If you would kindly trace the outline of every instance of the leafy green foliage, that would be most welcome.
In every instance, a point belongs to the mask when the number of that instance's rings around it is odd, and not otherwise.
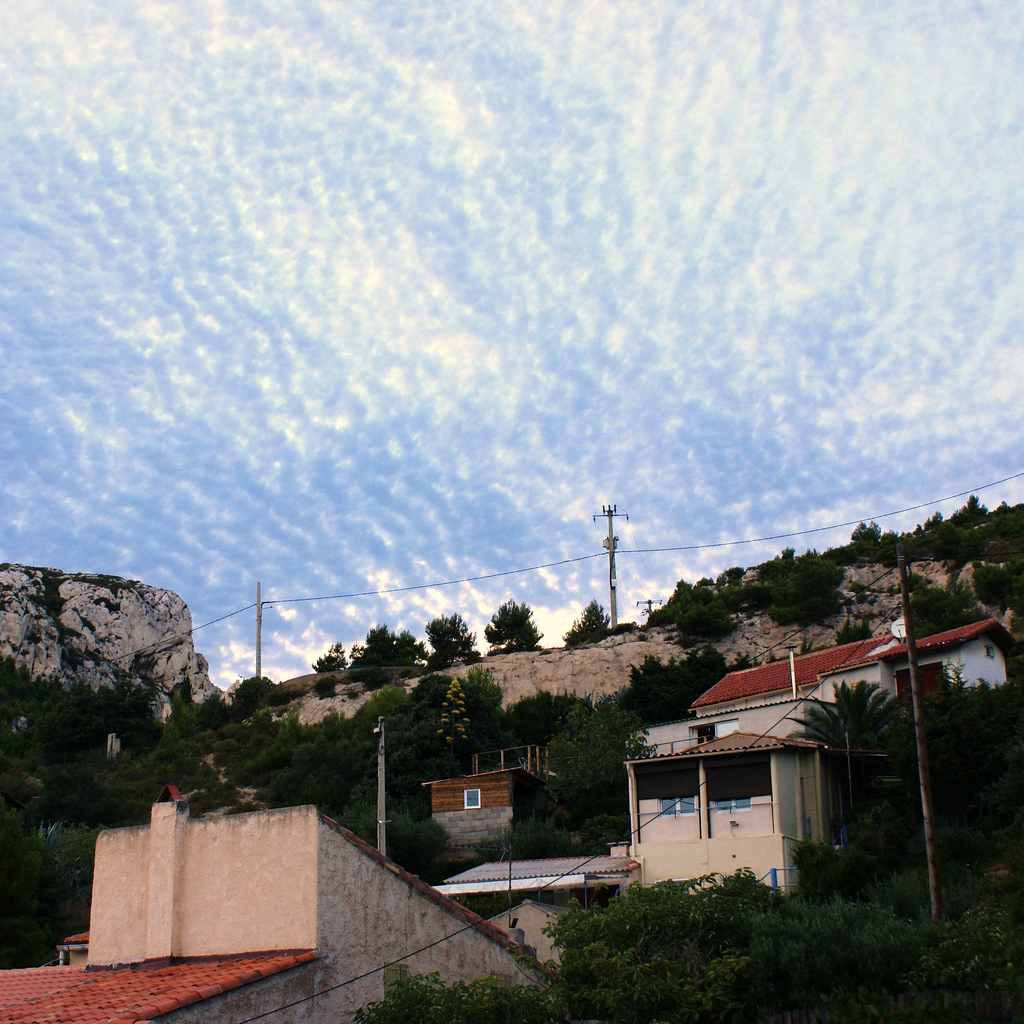
[[[568,647],[578,646],[582,644],[595,642],[602,639],[608,635],[610,630],[610,617],[596,600],[592,600],[583,611],[563,637],[564,644]]]
[[[436,973],[424,976],[415,976],[394,986],[383,999],[356,1010],[355,1024],[408,1024],[411,1020],[423,1024],[558,1024],[562,1021],[551,993],[535,986],[510,985],[505,978],[486,977],[467,982],[444,983]]]
[[[91,750],[104,750],[108,733],[115,732],[121,737],[123,749],[138,750],[150,746],[160,734],[160,727],[154,715],[155,689],[152,684],[135,685],[128,681],[120,681],[113,687],[101,687],[95,690],[83,683],[76,684],[53,699],[39,720],[39,738],[44,748],[51,757],[69,758]]]
[[[428,658],[425,646],[406,630],[396,634],[385,623],[373,627],[369,630],[364,644],[354,644],[351,652],[352,664],[362,666],[411,666],[425,662]]]
[[[584,703],[578,696],[562,693],[553,695],[548,691],[541,691],[533,695],[522,698],[507,709],[505,718],[508,727],[515,736],[518,744],[547,744],[553,736],[564,729],[571,710]]]
[[[42,845],[38,836],[24,833],[15,812],[4,812],[0,807],[0,969],[36,966],[49,960],[51,956],[44,934],[34,918],[37,907],[35,892],[42,860]]]
[[[449,616],[438,616],[426,624],[425,631],[432,650],[426,660],[426,668],[431,672],[446,668],[458,662],[471,662],[480,658],[480,654],[476,649],[476,635],[472,633],[460,614],[456,613]]]
[[[600,702],[593,710],[585,705],[578,705],[569,712],[564,729],[552,740],[548,750],[548,762],[555,774],[549,783],[549,792],[564,806],[573,807],[581,820],[596,814],[619,813],[626,808],[626,775],[623,762],[627,758],[643,756],[649,751],[642,738],[642,724],[638,716],[622,709],[612,701]]]
[[[633,885],[603,908],[582,909],[577,906],[560,915],[548,930],[560,950],[560,970],[554,985],[571,1017],[596,1018],[617,1024],[645,1024],[652,1020],[715,1022],[739,1019],[753,1008],[748,997],[749,958],[740,951],[747,944],[754,919],[778,899],[772,890],[758,884],[752,873],[746,872],[727,878],[703,878],[684,883],[665,882],[649,887]]]
[[[652,611],[648,618],[648,626],[674,624],[684,636],[699,638],[715,638],[727,635],[736,626],[731,612],[738,607],[747,607],[740,592],[749,597],[745,589],[727,577],[719,586],[709,580],[701,580],[694,586],[680,579],[668,603]]]
[[[970,588],[964,581],[954,578],[944,588],[929,584],[922,578],[912,573],[910,581],[912,612],[916,636],[920,638],[985,619],[985,614]]]
[[[818,905],[797,899],[784,900],[771,914],[753,919],[749,952],[752,963],[751,980],[772,1012],[789,1007],[813,1008],[831,994],[867,987],[896,989],[905,975],[917,965],[932,931],[930,923],[901,921],[892,912],[878,906],[835,898]]]
[[[537,650],[542,637],[534,621],[532,610],[526,605],[510,600],[500,605],[485,628],[485,637],[491,646],[490,653],[506,653]]]
[[[768,610],[773,619],[780,624],[796,623],[807,624],[832,615],[840,610],[840,597],[838,588],[844,577],[843,569],[813,550],[795,558],[793,549],[786,549],[781,556],[758,566],[759,580],[770,588],[771,601]]]
[[[311,666],[315,673],[332,673],[344,671],[347,666],[347,658],[344,647],[341,642],[335,642]]]
[[[240,722],[250,718],[253,714],[266,706],[275,684],[267,677],[250,677],[242,681],[234,691],[229,708],[229,717],[231,721]]]
[[[800,735],[806,738],[819,741],[837,749],[848,747],[853,750],[879,750],[883,733],[901,712],[901,705],[880,689],[878,684],[859,681],[851,685],[842,682],[835,688],[834,702],[828,703],[815,700],[798,722],[802,727]]]
[[[666,664],[652,655],[646,656],[642,665],[630,667],[630,685],[620,701],[621,709],[636,713],[645,725],[682,719],[691,716],[690,706],[696,699],[726,674],[727,664],[724,656],[713,647],[707,646],[698,651],[691,651],[678,661],[671,657]]]
[[[870,623],[868,619],[859,619],[855,620],[848,616],[842,627],[836,632],[835,639],[836,645],[841,645],[871,638],[872,634]]]
[[[979,799],[1008,769],[1007,759],[1016,738],[1016,724],[1024,708],[1024,687],[1016,680],[999,687],[966,686],[958,673],[945,674],[938,689],[924,698],[924,717],[932,772],[933,796],[937,813],[949,815],[969,815],[977,809]],[[889,763],[902,781],[905,793],[912,798],[918,787],[916,751],[911,717],[907,715],[896,719],[885,734],[885,746]]]

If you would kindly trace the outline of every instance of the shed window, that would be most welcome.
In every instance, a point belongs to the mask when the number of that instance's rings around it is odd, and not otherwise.
[[[478,787],[474,789],[464,789],[464,809],[479,809],[481,806],[481,791]]]

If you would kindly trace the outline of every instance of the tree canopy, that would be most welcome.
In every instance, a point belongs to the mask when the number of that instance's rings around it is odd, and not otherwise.
[[[353,666],[411,666],[423,663],[427,660],[426,648],[411,632],[404,630],[400,633],[394,633],[385,623],[369,628],[364,644],[353,644],[351,655]]]
[[[506,653],[537,650],[542,636],[534,622],[532,610],[525,604],[521,604],[512,599],[503,603],[494,614],[485,629],[485,637],[491,646],[490,653]]]
[[[455,613],[448,616],[438,616],[426,624],[425,631],[432,650],[426,660],[427,671],[437,671],[448,667],[457,662],[471,662],[479,659],[480,655],[476,648],[476,635],[472,633],[460,614]]]
[[[563,640],[566,646],[570,647],[597,641],[608,635],[610,624],[610,617],[596,600],[592,600],[565,634]]]

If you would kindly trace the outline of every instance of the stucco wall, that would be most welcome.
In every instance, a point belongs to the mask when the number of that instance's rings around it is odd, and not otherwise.
[[[149,826],[139,826],[101,832],[97,838],[90,929],[90,962],[94,964],[125,963],[142,958],[136,954],[146,946],[148,919],[148,882]]]
[[[504,947],[438,906],[386,867],[360,851],[339,834],[328,822],[322,822],[319,835],[320,879],[318,894],[318,945],[327,977],[346,982],[369,972],[369,976],[336,990],[333,1006],[340,1020],[347,1020],[357,1007],[383,996],[383,972],[377,969],[394,960],[407,964],[412,975],[438,971],[445,980],[470,979],[492,973],[507,975],[517,984],[534,980]]]
[[[310,949],[316,945],[316,867],[318,816],[314,807],[303,807],[197,820],[188,818],[187,805],[168,802],[154,805],[150,826],[106,831],[98,837],[90,930],[90,964],[128,963],[156,957],[206,955],[276,949]]]
[[[750,868],[761,878],[772,868],[782,869],[789,866],[789,842],[779,835],[767,835],[703,840],[689,843],[642,843],[635,847],[634,854],[642,863],[642,882],[649,883],[666,879],[688,879],[715,872],[729,875],[741,868]]]

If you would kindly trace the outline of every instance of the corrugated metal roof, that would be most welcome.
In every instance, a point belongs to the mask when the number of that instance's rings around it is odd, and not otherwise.
[[[598,856],[594,857],[574,857],[513,860],[510,866],[508,861],[488,862],[446,879],[445,885],[493,881],[508,879],[548,878],[552,876],[615,874],[627,875],[640,865],[629,857]]]

